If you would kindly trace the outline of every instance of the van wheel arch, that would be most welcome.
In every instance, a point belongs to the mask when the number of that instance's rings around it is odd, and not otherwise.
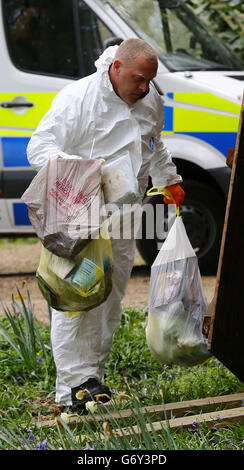
[[[225,212],[225,201],[219,190],[208,182],[198,181],[194,179],[184,179],[182,185],[186,193],[185,199],[181,209],[181,213],[189,239],[198,257],[198,261],[201,274],[208,275],[215,275],[217,270],[218,262]],[[155,235],[154,239],[137,239],[137,249],[147,265],[151,266],[158,253],[158,240]],[[162,198],[158,196],[153,196],[144,198],[143,204],[149,203],[156,207],[156,204],[163,204]],[[142,232],[146,221],[142,213]]]

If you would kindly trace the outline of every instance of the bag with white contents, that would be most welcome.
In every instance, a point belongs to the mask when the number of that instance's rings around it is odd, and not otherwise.
[[[102,164],[102,186],[105,204],[116,204],[119,208],[124,204],[134,204],[138,199],[140,195],[138,182],[134,172],[129,152],[125,152],[117,156],[107,160]]]
[[[148,323],[146,329],[146,338],[148,346],[156,360],[163,364],[176,364],[187,367],[196,365],[203,362],[210,357],[207,345],[207,339],[202,332],[202,327],[205,313],[207,308],[204,297],[197,257],[190,243],[181,217],[177,216],[160,251],[151,268]]]
[[[41,169],[34,178],[30,185],[21,198],[28,206],[30,220],[35,230],[43,245],[55,255],[70,259],[75,257],[90,241],[98,236],[100,228],[102,224],[101,203],[102,199],[101,188],[101,161],[90,159],[86,160],[78,157],[72,156],[66,158],[60,155],[50,158],[46,166]]]

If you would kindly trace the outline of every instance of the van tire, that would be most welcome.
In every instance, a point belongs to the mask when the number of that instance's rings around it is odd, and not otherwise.
[[[217,271],[219,255],[224,219],[226,201],[216,189],[202,182],[198,182],[193,180],[184,180],[182,186],[186,193],[185,199],[181,208],[181,215],[190,241],[198,257],[198,261],[201,274],[206,275],[215,275]],[[148,266],[151,266],[158,253],[158,239],[156,238],[147,240],[142,238],[137,240],[137,248],[140,254]],[[150,203],[155,207],[158,204],[162,203],[162,196],[153,196],[144,198],[143,204]],[[142,232],[145,219],[142,213]],[[166,216],[167,208],[165,208],[165,218]]]

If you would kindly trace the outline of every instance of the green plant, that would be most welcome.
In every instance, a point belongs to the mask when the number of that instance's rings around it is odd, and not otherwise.
[[[76,426],[67,423],[59,416],[60,425],[41,428],[36,426],[37,422],[54,418],[55,408],[55,377],[54,368],[49,370],[48,379],[44,363],[37,362],[38,367],[35,371],[19,356],[19,352],[11,347],[13,353],[9,354],[9,344],[4,335],[0,336],[0,448],[8,450],[56,450],[60,449],[89,450],[173,450],[217,450],[244,449],[244,429],[239,423],[225,424],[218,422],[211,430],[203,423],[194,423],[190,429],[174,430],[166,424],[157,433],[153,431],[152,422],[158,419],[141,412],[141,407],[145,405],[160,404],[191,399],[233,393],[243,390],[243,384],[222,364],[215,357],[201,365],[187,369],[179,366],[161,366],[152,357],[146,345],[145,328],[147,317],[147,308],[123,308],[121,327],[115,333],[113,350],[106,368],[106,382],[113,390],[113,404],[99,410],[100,419],[94,418],[92,422],[87,417]],[[45,346],[51,338],[49,328],[39,326],[39,333]],[[12,328],[7,317],[0,319],[0,324],[11,334]],[[122,409],[131,409],[131,416],[126,421],[121,414]],[[135,433],[133,426],[138,426],[139,434]],[[36,351],[41,350],[37,339]],[[48,346],[47,353],[51,359],[51,351]],[[116,412],[118,418],[113,418],[112,411]],[[113,433],[119,429],[120,436]],[[125,433],[124,427],[130,432]]]
[[[226,44],[230,46],[233,51],[238,54],[242,61],[244,61],[244,7],[243,0],[193,0],[192,3],[195,13],[209,25],[222,39]]]
[[[46,368],[47,374],[52,361],[51,347],[43,341],[37,322],[35,318],[28,288],[27,286],[27,301],[25,301],[23,296],[17,287],[18,296],[20,303],[17,302],[12,294],[12,304],[11,302],[12,311],[8,308],[3,306],[4,313],[7,321],[7,325],[0,324],[0,334],[11,347],[21,362],[22,360],[27,367],[28,368],[35,371],[38,369],[38,363],[43,362]],[[11,353],[6,350],[6,356],[11,357]]]

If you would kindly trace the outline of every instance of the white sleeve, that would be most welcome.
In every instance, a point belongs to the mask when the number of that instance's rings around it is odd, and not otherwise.
[[[32,136],[27,147],[27,157],[30,164],[37,171],[46,165],[50,157],[59,155],[69,157],[65,150],[69,147],[76,129],[77,115],[75,111],[75,106],[70,95],[62,90],[53,100],[51,108],[42,119]]]
[[[157,120],[156,131],[154,137],[154,152],[152,156],[150,167],[150,174],[152,181],[153,186],[165,187],[173,184],[182,182],[182,177],[177,174],[177,169],[175,165],[172,160],[172,155],[165,145],[163,141],[163,137],[161,131],[163,127],[164,123],[164,113],[163,106],[160,96],[157,102]]]

